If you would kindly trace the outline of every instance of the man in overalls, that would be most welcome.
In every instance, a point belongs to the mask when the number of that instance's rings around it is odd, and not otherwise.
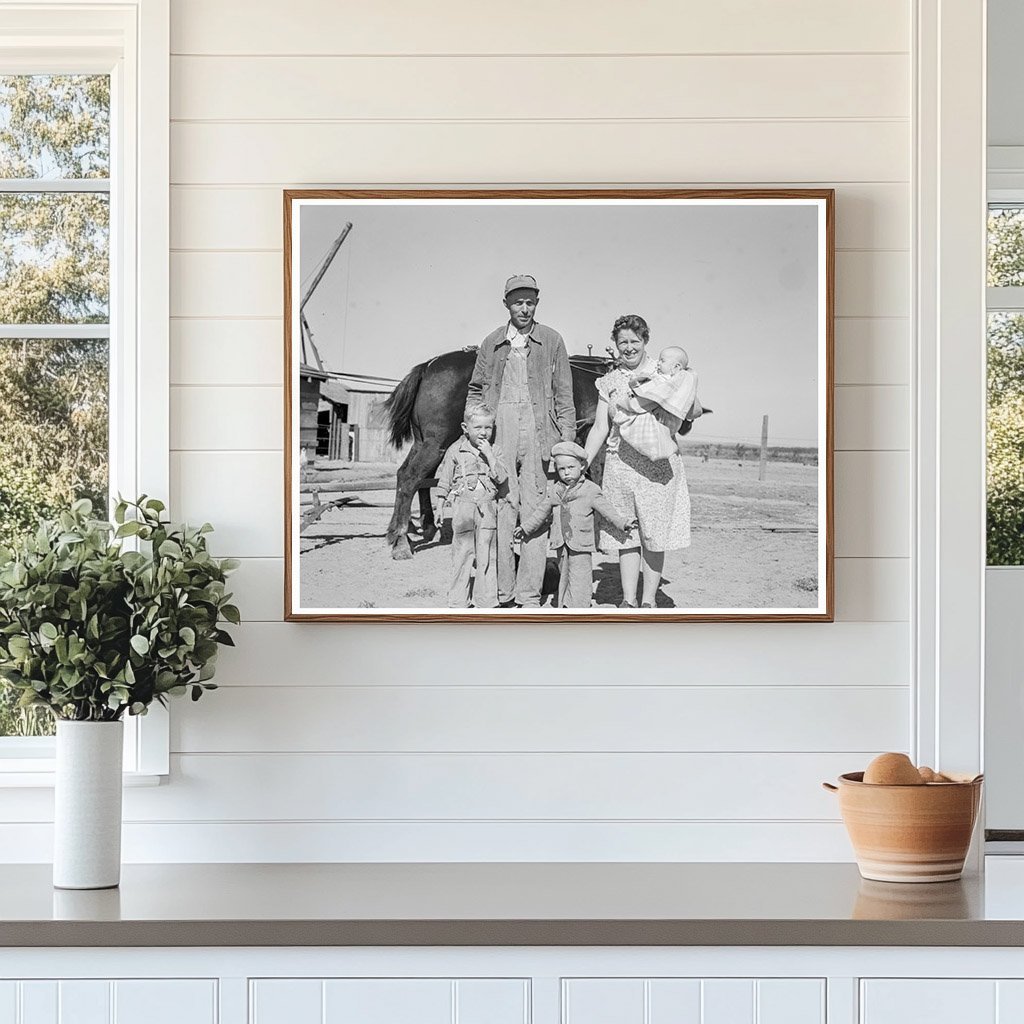
[[[511,541],[518,521],[534,510],[545,492],[551,447],[557,442],[575,440],[576,426],[571,370],[565,345],[560,333],[534,320],[540,294],[535,277],[517,274],[506,281],[503,299],[510,319],[486,337],[480,347],[469,387],[469,399],[480,399],[496,411],[496,442],[505,454],[509,473],[509,495],[498,506],[497,559],[498,605],[504,606],[538,607],[546,562],[547,536],[545,528],[523,537],[517,573]]]

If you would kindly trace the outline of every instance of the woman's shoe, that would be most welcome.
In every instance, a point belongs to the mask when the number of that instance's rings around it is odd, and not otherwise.
[[[647,603],[645,603],[640,605],[640,608],[645,609],[653,609],[655,606],[651,604]]]
[[[623,609],[637,609],[637,604],[633,603],[623,600],[618,604],[618,608]]]

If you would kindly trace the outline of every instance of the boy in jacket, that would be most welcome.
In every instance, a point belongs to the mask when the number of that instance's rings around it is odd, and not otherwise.
[[[637,517],[625,518],[619,513],[594,482],[583,476],[588,461],[585,450],[574,441],[555,443],[551,450],[558,480],[549,484],[542,500],[522,521],[517,536],[534,533],[550,520],[550,540],[558,555],[559,575],[558,606],[562,608],[591,608],[593,583],[592,554],[596,549],[595,513],[600,514],[622,531],[636,529]]]
[[[461,437],[449,447],[439,467],[437,489],[443,506],[450,505],[453,531],[452,552],[452,573],[449,591],[449,607],[465,608],[470,606],[470,581],[473,577],[472,602],[476,608],[494,608],[497,604],[496,540],[498,499],[508,494],[508,475],[499,447],[490,445],[494,430],[494,413],[485,404],[471,399],[466,408]]]

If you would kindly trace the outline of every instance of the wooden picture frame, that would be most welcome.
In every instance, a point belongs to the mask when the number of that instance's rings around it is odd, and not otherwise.
[[[284,191],[285,431],[285,619],[289,621],[354,622],[579,622],[684,621],[831,622],[834,618],[833,398],[834,384],[835,200],[833,189],[589,189],[443,190],[305,189]],[[653,608],[623,608],[604,605],[587,608],[522,607],[502,608],[452,608],[435,603],[427,607],[379,606],[379,600],[355,600],[360,585],[373,586],[388,578],[390,561],[384,561],[380,503],[371,496],[390,481],[393,472],[384,463],[354,463],[350,469],[343,462],[360,458],[382,443],[381,395],[399,379],[367,373],[365,362],[356,363],[363,373],[343,372],[343,365],[332,365],[332,359],[321,357],[313,336],[333,336],[338,319],[344,319],[341,344],[350,331],[356,339],[371,338],[374,353],[382,352],[376,331],[367,328],[373,321],[348,294],[338,297],[339,288],[326,292],[333,308],[319,310],[315,332],[306,315],[306,303],[312,303],[316,286],[330,271],[335,253],[344,248],[345,238],[357,221],[378,224],[377,236],[410,238],[408,253],[404,243],[392,246],[385,261],[383,240],[376,243],[381,252],[360,250],[348,259],[348,282],[357,258],[386,269],[381,274],[394,277],[384,282],[356,271],[358,281],[372,280],[377,310],[383,309],[392,328],[391,337],[399,337],[416,353],[405,362],[417,366],[479,342],[501,322],[501,274],[489,273],[495,314],[489,319],[474,320],[472,327],[457,326],[457,314],[446,326],[443,336],[456,335],[446,349],[426,340],[432,329],[419,319],[424,309],[416,310],[422,275],[434,280],[435,295],[446,291],[432,259],[423,258],[422,236],[424,224],[445,225],[437,234],[447,240],[448,259],[438,261],[457,268],[461,284],[477,278],[482,263],[500,264],[509,275],[533,273],[537,263],[547,267],[547,278],[540,281],[541,296],[559,286],[548,260],[537,259],[531,264],[518,255],[495,260],[491,251],[495,235],[501,236],[501,225],[518,222],[507,219],[511,212],[533,224],[551,223],[550,235],[534,231],[534,238],[564,239],[557,217],[590,231],[590,221],[599,221],[613,206],[617,224],[625,224],[625,235],[630,235],[630,211],[655,211],[634,214],[643,224],[689,224],[687,211],[699,210],[699,223],[715,224],[715,210],[730,227],[703,240],[714,252],[707,261],[698,258],[704,247],[684,230],[677,236],[690,246],[688,262],[680,257],[680,277],[670,276],[673,291],[678,280],[697,305],[716,288],[722,274],[747,272],[735,302],[720,304],[722,318],[728,320],[736,309],[745,309],[743,323],[756,323],[760,314],[743,295],[760,290],[772,298],[788,288],[803,297],[803,307],[794,298],[791,310],[784,295],[763,317],[777,338],[799,337],[802,346],[811,314],[806,307],[813,291],[814,359],[801,349],[792,359],[805,369],[813,363],[813,403],[805,393],[795,394],[796,382],[777,379],[771,396],[783,419],[799,406],[806,424],[813,413],[816,430],[813,445],[771,445],[762,433],[757,469],[761,477],[774,463],[780,475],[785,468],[792,483],[777,485],[789,495],[809,495],[809,481],[813,479],[814,501],[779,500],[795,509],[800,519],[794,524],[773,520],[759,525],[778,551],[791,553],[781,569],[769,567],[763,579],[752,576],[752,586],[773,584],[768,572],[781,571],[796,573],[809,564],[808,535],[813,534],[815,573],[794,579],[814,597],[804,605],[783,604],[778,607],[729,604],[721,606],[675,606],[664,581],[657,595],[660,605]],[[703,441],[704,449],[680,447],[682,462],[691,464],[691,474],[705,471],[696,461],[699,456],[705,466],[720,462],[723,474],[728,462],[737,460],[738,470],[729,465],[730,482],[717,488],[737,492],[733,503],[744,522],[737,522],[735,539],[718,537],[714,543],[731,558],[740,557],[734,549],[746,542],[748,551],[758,554],[757,538],[744,536],[758,528],[756,508],[766,504],[750,481],[753,468],[744,461],[757,449],[756,438],[743,427],[731,458],[719,458],[731,445],[729,426],[735,422],[735,413],[722,413],[717,421],[712,417],[696,419],[688,441],[698,442],[702,425],[709,421],[722,424],[724,442]],[[724,373],[716,380],[700,374],[712,351],[721,365],[739,366],[744,362],[743,351],[752,352],[766,366],[763,349],[757,349],[756,331],[735,332],[729,337],[688,336],[685,317],[675,317],[676,330],[659,323],[654,351],[681,335],[693,349],[690,359],[698,375],[700,392],[692,413],[699,415],[701,398],[714,407],[729,389],[723,386]],[[578,285],[577,301],[588,304],[585,282],[593,279],[605,305],[616,300],[607,296],[614,260],[594,266],[588,278],[589,254],[603,249],[581,245],[572,263],[577,268],[564,276]],[[628,312],[628,296],[648,293],[653,276],[674,271],[676,257],[659,233],[659,244],[669,255],[645,276],[642,259],[636,278],[621,272],[624,312]],[[764,267],[764,275],[751,271],[738,250],[747,251],[738,222],[745,213],[751,224],[751,238],[767,253],[781,255]],[[303,541],[311,532],[326,533],[321,546],[307,539],[307,553],[329,549],[334,562],[326,568],[310,569],[304,585]],[[426,555],[414,570],[425,572],[423,590],[436,595],[444,583],[439,577],[440,554],[432,542],[421,550],[431,549],[429,568]],[[760,237],[768,225],[779,223],[796,239],[814,239],[813,258],[794,241],[788,249],[785,240]],[[693,548],[683,552],[695,569],[703,568],[703,579],[714,578],[717,564],[708,550],[696,555]],[[320,237],[315,250],[305,251],[306,234],[312,234],[325,208],[334,219],[331,229],[317,227]],[[596,596],[615,592],[615,572],[604,561]],[[728,534],[728,524],[722,527],[708,523],[698,521],[698,508],[694,508],[694,537],[705,529]],[[347,410],[360,404],[371,409],[362,422],[351,423]],[[324,603],[324,594],[342,593],[340,578],[348,581],[340,604]],[[738,231],[732,257],[724,250],[720,239]],[[345,526],[344,515],[354,516],[356,508],[362,513],[358,528]],[[478,306],[477,287],[452,288],[456,294],[471,295]],[[401,232],[402,210],[407,222],[416,214],[415,231]],[[325,463],[318,451],[337,458],[326,461],[337,468],[327,473],[318,468]],[[602,357],[582,356],[577,350],[574,358],[587,367]],[[779,372],[780,357],[762,377],[775,379]],[[362,333],[349,323],[349,309],[362,325]],[[786,332],[787,314],[802,329]],[[538,341],[528,336],[526,348],[531,356]],[[452,248],[459,248],[462,264],[451,259]],[[737,388],[737,396],[749,390],[750,380]],[[330,247],[322,244],[328,235],[338,235]],[[767,278],[778,281],[778,291],[768,287]],[[744,350],[736,339],[742,335],[750,349]],[[549,479],[551,483],[552,463],[544,463]],[[321,483],[304,482],[302,477],[316,477]],[[578,337],[566,346],[578,350]],[[392,301],[380,302],[379,294],[389,295]],[[363,236],[375,234],[372,228],[364,227]],[[343,219],[349,229],[336,230]],[[611,408],[623,399],[617,398],[607,404]],[[422,512],[427,528],[430,513]],[[702,262],[711,264],[711,270],[698,266]],[[316,597],[304,597],[304,587]],[[813,210],[813,227],[806,219]],[[739,398],[731,407],[744,407]],[[379,467],[363,471],[359,465]],[[458,232],[447,224],[458,222]],[[407,587],[407,593],[416,593],[416,587]],[[479,215],[479,228],[471,226]],[[607,335],[590,343],[607,341]],[[363,401],[376,393],[377,400]],[[398,331],[394,324],[408,324]],[[704,319],[715,322],[707,311]],[[708,503],[717,497],[709,492]],[[652,343],[656,330],[652,322]]]

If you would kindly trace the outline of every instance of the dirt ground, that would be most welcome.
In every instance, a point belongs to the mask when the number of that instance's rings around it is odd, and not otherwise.
[[[757,481],[757,463],[687,457],[685,461],[691,499],[691,547],[668,554],[657,606],[665,609],[814,607],[817,602],[817,466],[769,462],[764,483]],[[359,494],[360,503],[332,510],[302,532],[300,562],[301,605],[305,608],[445,608],[450,562],[450,548],[438,538],[428,544],[415,544],[412,560],[394,561],[384,541],[394,496],[390,490]],[[614,606],[622,599],[616,556],[594,555],[595,606]],[[546,579],[544,604],[549,606],[557,578],[552,557]]]

